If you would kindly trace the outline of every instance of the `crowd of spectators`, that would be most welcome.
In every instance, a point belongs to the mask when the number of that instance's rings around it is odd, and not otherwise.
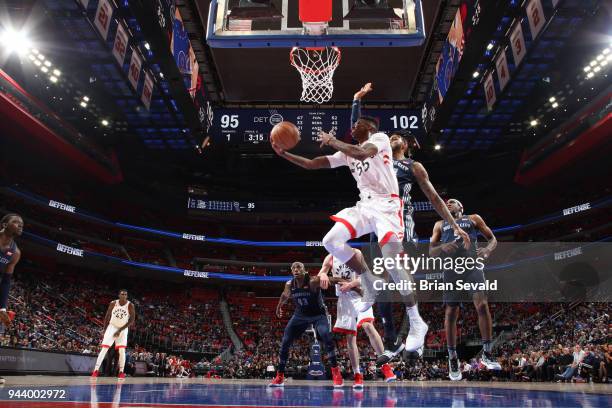
[[[234,378],[265,378],[274,375],[283,331],[291,310],[282,319],[275,316],[276,297],[256,297],[254,293],[231,290],[226,296],[234,329],[244,347],[225,360],[209,361],[232,346],[219,307],[220,295],[210,289],[150,281],[135,281],[137,289],[129,291],[130,300],[135,304],[138,315],[137,324],[130,330],[130,347],[137,347],[129,355],[127,373],[136,368],[136,362],[143,362],[147,375],[184,377],[198,373]],[[461,361],[461,368],[466,379],[528,381],[607,381],[612,362],[609,331],[611,322],[608,303],[584,303],[576,305],[527,303],[523,304],[491,304],[497,350],[503,371],[492,373],[484,370],[477,358]],[[4,346],[94,354],[98,353],[104,315],[109,302],[117,296],[106,280],[84,273],[31,271],[22,269],[14,281],[10,307],[17,313],[12,327],[1,334],[0,344]],[[431,329],[425,342],[431,353],[423,359],[398,363],[393,367],[399,378],[405,380],[445,379],[447,369],[442,305],[422,302],[419,310]],[[477,317],[473,307],[468,304],[462,308],[458,324],[459,344],[477,343],[479,339]],[[310,360],[309,356],[312,334],[306,334],[291,348],[289,366],[296,376],[304,375]],[[375,355],[366,336],[360,331],[358,341],[365,378],[376,378]],[[346,375],[351,372],[344,336],[337,336],[339,365]],[[193,362],[180,357],[182,352],[199,353],[209,356],[196,370]],[[335,317],[335,298],[326,300],[333,321]],[[395,312],[398,325],[402,320],[402,309],[397,307]]]

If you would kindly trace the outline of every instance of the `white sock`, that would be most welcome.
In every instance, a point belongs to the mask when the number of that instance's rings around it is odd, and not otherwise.
[[[94,371],[98,371],[108,351],[108,347],[102,347],[100,352],[97,358]]]
[[[361,372],[360,366],[355,367],[357,368],[353,367],[353,373],[356,374],[360,374]]]
[[[123,347],[118,349],[119,355],[119,372],[123,373],[124,371],[125,364],[126,360],[126,356],[125,347],[124,349]]]
[[[422,319],[419,313],[417,304],[413,305],[415,306],[406,306],[406,309],[409,319],[411,322],[422,321]]]

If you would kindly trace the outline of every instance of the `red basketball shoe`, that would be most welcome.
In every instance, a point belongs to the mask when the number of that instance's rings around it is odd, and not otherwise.
[[[388,364],[385,364],[381,366],[381,371],[383,374],[386,383],[387,382],[392,382],[396,380],[396,378],[397,378],[392,369]]]
[[[333,367],[331,368],[333,383],[333,387],[338,388],[343,387],[344,384],[343,381],[342,375],[340,371],[339,367]]]
[[[363,389],[364,385],[363,378],[363,374],[359,373],[356,373],[354,376],[354,381],[353,388],[356,389]]]
[[[278,372],[277,372],[276,376],[272,382],[268,384],[268,387],[283,387],[284,385],[284,373]]]

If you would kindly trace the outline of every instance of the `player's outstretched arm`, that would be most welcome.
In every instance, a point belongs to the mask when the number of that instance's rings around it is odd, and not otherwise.
[[[362,161],[377,154],[378,152],[378,147],[372,143],[367,143],[362,146],[349,144],[343,142],[336,139],[333,135],[323,132],[322,131],[319,135],[321,143],[321,147],[325,146],[329,146],[337,150],[354,159]]]
[[[457,235],[463,239],[465,249],[469,249],[470,241],[469,235],[458,226],[452,215],[430,181],[428,174],[423,165],[418,162],[414,162],[412,167],[414,175],[421,189],[428,199],[436,211],[443,219],[449,223]]]
[[[283,292],[280,297],[276,309],[276,315],[279,319],[283,316],[282,307],[286,304],[290,297],[291,293],[290,281],[285,284],[285,286]]]
[[[469,216],[470,219],[475,226],[483,235],[488,242],[487,246],[477,249],[477,254],[482,257],[486,259],[490,254],[497,246],[497,240],[491,229],[488,226],[482,218],[482,217],[477,214],[474,214]]]
[[[354,126],[361,116],[361,100],[368,92],[372,91],[372,87],[371,83],[366,83],[359,91],[354,94],[354,96],[351,113],[351,126]]]
[[[309,159],[295,154],[290,153],[280,148],[276,144],[272,143],[272,147],[275,152],[281,157],[305,169],[312,170],[324,168],[330,168],[330,164],[328,159],[324,156],[320,156],[313,159]]]

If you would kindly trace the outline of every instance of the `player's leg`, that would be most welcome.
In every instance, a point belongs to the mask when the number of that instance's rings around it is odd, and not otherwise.
[[[330,218],[336,222],[328,233],[324,237],[322,242],[327,251],[333,255],[340,262],[345,264],[350,268],[354,270],[357,274],[362,276],[362,288],[365,293],[370,293],[371,301],[373,304],[375,296],[374,282],[381,279],[372,274],[367,264],[363,258],[356,256],[355,251],[346,243],[351,239],[356,238],[373,231],[370,224],[364,221],[361,209],[358,207],[352,207],[343,210]]]
[[[481,361],[489,370],[501,370],[501,365],[494,359],[492,352],[492,321],[488,304],[487,295],[483,292],[478,292],[473,294],[473,300],[478,316],[478,323],[483,344],[483,355]]]
[[[107,354],[109,349],[115,342],[114,334],[117,328],[109,324],[105,331],[103,338],[100,352],[97,358],[93,374],[92,372],[92,377],[98,377],[99,369]]]
[[[298,317],[293,316],[289,321],[285,329],[282,340],[276,377],[268,386],[284,386],[284,375],[291,345],[298,338],[304,333],[308,326],[308,322],[304,321]]]
[[[449,378],[454,381],[461,380],[462,376],[459,366],[456,344],[456,324],[459,313],[459,304],[448,302],[445,307],[445,319],[444,323],[446,336],[449,362]]]
[[[371,345],[377,354],[378,358],[377,362],[384,353],[384,347],[382,339],[375,326],[374,325],[374,320],[375,322],[372,306],[370,308],[364,311],[360,311],[357,316],[357,329],[362,328],[368,337]],[[386,382],[391,382],[396,380],[396,377],[388,363],[382,363],[380,368]],[[359,301],[355,301],[355,309],[358,310],[360,309]]]
[[[399,292],[409,317],[410,327],[408,335],[406,339],[405,347],[408,352],[419,352],[423,349],[426,334],[429,326],[424,322],[419,313],[415,293],[407,287],[403,287]],[[404,255],[403,250],[402,239],[395,233],[389,231],[383,235],[384,239],[380,241],[382,255],[385,259],[390,258],[395,260],[398,254],[402,260]],[[414,282],[412,276],[404,267],[403,262],[389,262],[386,269],[393,281],[397,283],[403,283],[407,285]]]
[[[126,359],[126,352],[128,332],[128,328],[122,330],[115,342],[115,348],[119,355],[118,361],[119,365],[119,370],[118,379],[124,379],[125,375],[124,371]]]
[[[316,332],[324,346],[326,351],[328,360],[331,366],[333,383],[335,387],[343,387],[343,379],[338,366],[336,351],[336,346],[330,328],[330,324],[326,315],[323,315],[314,322],[314,327]]]
[[[347,334],[346,338],[347,340],[347,346],[348,354],[352,369],[354,377],[354,381],[353,388],[358,389],[363,387],[363,376],[361,372],[360,364],[359,351],[357,345],[357,338],[356,334]]]
[[[409,285],[415,285],[412,275],[406,268],[404,260],[405,254],[403,246],[404,230],[402,206],[393,201],[385,200],[379,200],[376,204],[368,208],[366,215],[376,231],[378,237],[382,255],[385,261],[394,261],[383,263],[393,282],[404,285],[398,291],[406,308],[410,324],[410,328],[406,340],[405,347],[408,352],[422,352],[428,327],[419,314],[415,293]],[[400,262],[395,262],[399,258]]]

